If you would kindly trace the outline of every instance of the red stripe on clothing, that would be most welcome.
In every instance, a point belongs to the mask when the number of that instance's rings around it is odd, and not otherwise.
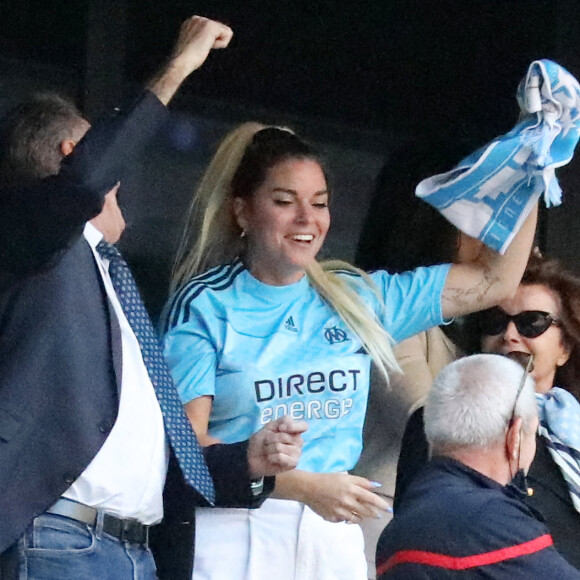
[[[521,556],[532,554],[553,545],[551,534],[546,534],[533,540],[516,545],[485,553],[463,557],[454,557],[436,553],[417,550],[406,550],[398,551],[385,562],[381,563],[377,566],[377,577],[398,564],[411,563],[433,566],[453,570],[463,570],[480,566],[493,564]]]

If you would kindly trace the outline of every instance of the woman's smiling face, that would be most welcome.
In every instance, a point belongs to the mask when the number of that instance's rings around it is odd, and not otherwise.
[[[330,225],[330,216],[328,206],[329,194],[325,176],[318,162],[308,159],[295,159],[291,158],[278,163],[267,172],[265,181],[247,198],[234,198],[234,211],[240,227],[246,232],[248,244],[246,259],[249,270],[256,278],[267,284],[284,285],[298,281],[304,274],[306,267],[313,262],[322,246]]]
[[[495,335],[483,335],[482,340],[482,350],[489,353],[508,354],[514,352],[520,352],[534,355],[534,368],[532,375],[536,382],[536,391],[546,393],[552,388],[557,367],[561,366],[566,363],[569,357],[569,351],[564,342],[561,328],[553,323],[546,331],[534,338],[527,338],[519,333],[514,322],[510,321],[502,333]],[[514,297],[501,303],[499,306],[506,314],[513,315],[526,311],[542,311],[550,314],[558,321],[560,310],[557,295],[548,288],[539,284],[520,285]]]

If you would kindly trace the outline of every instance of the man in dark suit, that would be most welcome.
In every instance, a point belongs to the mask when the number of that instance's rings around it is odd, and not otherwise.
[[[123,232],[124,223],[116,198],[122,174],[165,118],[167,104],[186,77],[202,65],[211,49],[227,47],[232,33],[226,25],[195,16],[184,23],[171,60],[133,106],[96,125],[79,141],[89,125],[69,104],[46,97],[22,108],[5,121],[0,158],[0,577],[45,580],[155,578],[155,567],[148,545],[150,525],[158,523],[163,515],[162,495],[169,461],[170,523],[192,521],[192,505],[258,505],[273,486],[273,475],[297,464],[304,425],[286,419],[267,426],[245,443],[211,446],[202,454],[183,413],[130,273],[113,246]],[[191,561],[190,538],[182,555]]]

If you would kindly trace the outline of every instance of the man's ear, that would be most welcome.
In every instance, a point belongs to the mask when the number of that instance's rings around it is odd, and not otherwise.
[[[508,429],[505,442],[506,454],[510,467],[514,467],[513,473],[520,467],[518,465],[521,442],[522,427],[523,423],[521,417],[515,417]]]
[[[60,146],[61,152],[65,157],[69,155],[73,150],[76,145],[76,141],[75,141],[71,139],[66,139],[61,142]]]

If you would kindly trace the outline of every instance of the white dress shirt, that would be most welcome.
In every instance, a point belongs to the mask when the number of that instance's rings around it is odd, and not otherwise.
[[[122,350],[122,379],[118,417],[103,446],[81,475],[62,496],[125,518],[133,518],[145,524],[159,523],[163,516],[162,493],[167,469],[168,451],[161,411],[136,338],[121,307],[108,272],[108,261],[101,258],[96,249],[103,236],[92,224],[86,223],[84,234],[92,249],[107,292],[120,325]]]

